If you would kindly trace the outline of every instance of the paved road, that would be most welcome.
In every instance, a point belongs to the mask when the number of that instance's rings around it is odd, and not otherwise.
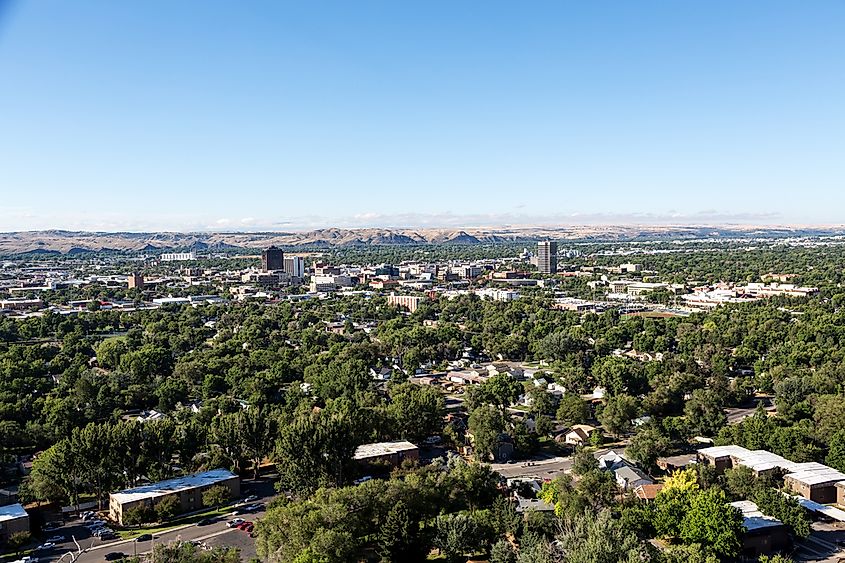
[[[234,546],[240,549],[244,562],[256,556],[254,541],[244,531],[226,528],[226,522],[235,516],[221,516],[213,523],[203,526],[192,524],[181,526],[169,531],[155,534],[153,540],[139,543],[132,540],[119,540],[104,541],[91,536],[80,520],[71,521],[60,529],[45,533],[46,536],[62,536],[66,539],[49,551],[34,554],[42,562],[55,562],[70,551],[76,553],[78,550],[71,537],[75,536],[84,552],[76,561],[80,563],[101,563],[106,553],[117,551],[130,555],[150,552],[154,544],[194,540],[203,541],[213,546]],[[272,484],[267,481],[256,482],[244,481],[243,485],[245,490],[249,490],[259,496],[259,502],[266,503],[273,498]],[[239,516],[251,521],[261,518],[266,513],[262,510],[253,514]],[[70,557],[66,555],[62,561],[69,561]]]

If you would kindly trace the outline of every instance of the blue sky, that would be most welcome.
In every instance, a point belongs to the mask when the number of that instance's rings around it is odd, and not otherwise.
[[[845,1],[582,2],[285,2],[0,0],[0,230],[71,228],[113,230],[282,229],[324,226],[393,226],[656,222],[845,223]]]

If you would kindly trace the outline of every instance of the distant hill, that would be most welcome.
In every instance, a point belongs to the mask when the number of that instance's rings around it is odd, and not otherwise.
[[[234,249],[259,249],[272,244],[285,247],[350,247],[372,245],[406,245],[451,244],[469,245],[511,242],[523,242],[527,244],[543,239],[578,241],[620,241],[671,239],[782,237],[836,235],[845,234],[845,227],[787,227],[731,225],[672,226],[632,225],[611,226],[595,225],[589,226],[531,227],[510,228],[506,227],[454,229],[403,229],[369,228],[351,229],[331,228],[302,232],[198,232],[190,233],[168,232],[135,233],[131,232],[86,232],[55,230],[0,233],[0,254],[45,253],[78,254],[101,251],[151,252],[191,248],[202,251]]]

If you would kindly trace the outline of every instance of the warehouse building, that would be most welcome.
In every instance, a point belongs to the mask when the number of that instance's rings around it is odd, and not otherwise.
[[[190,512],[203,508],[202,493],[213,486],[220,485],[227,487],[232,498],[240,496],[240,477],[229,471],[222,468],[210,471],[167,480],[111,494],[109,505],[111,519],[122,525],[126,511],[145,504],[153,507],[164,498],[171,496],[177,498],[180,512]]]
[[[30,532],[30,527],[29,516],[21,504],[10,504],[12,505],[0,506],[0,544],[6,543],[13,534],[21,532]]]

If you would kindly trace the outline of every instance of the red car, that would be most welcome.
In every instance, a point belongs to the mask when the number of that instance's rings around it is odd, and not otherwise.
[[[244,527],[243,530],[250,534],[253,532],[254,528],[253,524],[250,523],[249,525]]]
[[[247,527],[251,527],[253,525],[252,522],[246,521],[241,523],[236,526],[237,528],[242,530],[246,530]]]

